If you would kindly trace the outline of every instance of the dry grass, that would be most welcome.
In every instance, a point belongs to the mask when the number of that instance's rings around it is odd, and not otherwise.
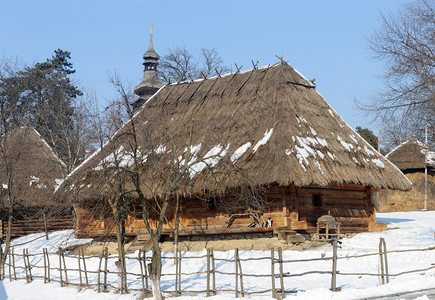
[[[379,197],[378,199],[380,207],[380,212],[414,211],[420,210],[424,208],[424,173],[410,173],[406,175],[413,184],[413,190],[405,192],[401,191],[383,190],[379,193]],[[435,210],[435,176],[428,175],[428,181],[427,208],[430,210]]]

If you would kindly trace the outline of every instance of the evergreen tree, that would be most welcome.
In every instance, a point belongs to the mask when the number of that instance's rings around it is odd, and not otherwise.
[[[359,126],[356,127],[356,132],[368,142],[373,148],[378,149],[378,137],[370,130],[366,128],[363,128]]]
[[[44,62],[20,69],[14,72],[0,72],[0,107],[1,129],[2,134],[16,127],[26,125],[34,127],[50,145],[56,153],[66,164],[66,172],[70,172],[83,158],[84,152],[82,145],[83,132],[77,127],[83,116],[80,111],[80,107],[77,103],[77,99],[83,94],[70,77],[75,71],[71,62],[70,52],[58,49],[52,57]]]

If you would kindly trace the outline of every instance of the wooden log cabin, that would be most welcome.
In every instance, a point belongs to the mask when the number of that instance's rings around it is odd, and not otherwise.
[[[382,231],[385,225],[376,223],[373,194],[383,188],[410,190],[411,184],[401,172],[348,126],[316,90],[314,85],[284,61],[276,64],[201,80],[181,82],[164,86],[141,106],[130,121],[112,137],[110,141],[68,176],[54,195],[61,198],[71,198],[76,204],[78,234],[84,236],[96,236],[108,233],[113,224],[109,217],[107,200],[120,193],[114,190],[115,183],[124,190],[123,199],[128,207],[126,226],[127,234],[134,235],[143,233],[142,208],[129,176],[120,176],[134,170],[139,176],[141,188],[148,200],[148,217],[155,226],[157,217],[152,212],[159,207],[152,202],[168,195],[168,187],[177,177],[176,188],[170,190],[169,197],[180,198],[180,235],[245,233],[254,232],[315,232],[317,218],[328,213],[342,223],[342,232]],[[176,200],[171,201],[167,214],[168,222],[173,223],[173,209]],[[166,234],[171,235],[169,226],[165,224]]]

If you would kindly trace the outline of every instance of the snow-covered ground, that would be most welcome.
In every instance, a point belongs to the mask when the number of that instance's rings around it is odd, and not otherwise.
[[[361,233],[349,239],[342,239],[342,248],[338,249],[338,271],[344,273],[379,273],[379,256],[368,256],[361,258],[352,258],[348,256],[379,252],[379,238],[384,237],[388,251],[397,250],[422,249],[435,246],[435,211],[419,212],[389,213],[377,214],[378,222],[388,223],[388,231],[377,233]],[[390,284],[380,285],[378,276],[353,276],[337,275],[337,285],[342,291],[334,293],[330,291],[331,274],[313,274],[302,276],[284,278],[285,289],[298,292],[285,295],[287,298],[308,299],[360,299],[385,296],[394,294],[427,289],[435,289],[435,269],[390,277]],[[36,279],[28,285],[25,280],[13,281],[6,279],[0,283],[0,299],[136,299],[140,292],[133,292],[127,295],[120,295],[113,292],[100,294],[92,289],[79,289],[75,287],[60,287],[59,283],[44,284],[42,279]],[[71,231],[61,231],[50,234],[50,238],[47,242],[42,234],[31,235],[15,240],[15,253],[22,253],[22,248],[28,248],[29,254],[42,252],[42,248],[47,248],[49,252],[54,253],[61,247],[88,242],[88,240],[74,240]],[[388,254],[389,271],[391,275],[407,271],[428,268],[435,264],[435,250],[393,253]],[[270,259],[240,262],[244,274],[271,274],[270,251],[239,251],[240,259],[266,257]],[[328,243],[318,248],[302,251],[283,251],[283,260],[289,260],[328,257],[332,256],[332,248]],[[331,260],[300,263],[284,263],[284,273],[297,274],[311,270],[324,271],[331,271]],[[206,258],[193,258],[204,256],[206,251],[193,253],[183,253],[182,273],[191,273],[206,270]],[[244,291],[251,292],[271,289],[270,275],[266,277],[243,277]],[[183,275],[181,284],[182,290],[206,290],[206,274],[197,274],[192,276]],[[233,273],[235,269],[234,262],[221,261],[217,259],[234,259],[234,251],[221,252],[215,251],[216,269],[221,272]],[[234,289],[234,275],[216,274],[216,286],[218,290]],[[162,290],[174,291],[175,275],[169,275],[162,278]],[[140,268],[135,254],[131,255],[127,266],[128,272],[140,274]],[[164,260],[163,274],[175,274],[174,260]],[[129,288],[141,289],[141,281],[139,277],[129,275]],[[220,292],[210,299],[234,299],[234,292]],[[99,262],[98,258],[92,258],[87,261],[87,270],[97,270]],[[78,268],[77,258],[66,257],[66,263],[69,269]],[[249,299],[271,299],[271,292],[262,294],[250,295]],[[30,257],[30,263],[43,266],[42,255]],[[69,281],[79,283],[78,272],[69,271],[68,276]],[[51,267],[58,267],[58,256],[54,254],[50,257]],[[205,292],[196,296],[182,296],[177,299],[197,299],[205,297]],[[109,275],[108,280],[112,285],[117,286],[116,275]],[[43,269],[33,268],[32,275],[43,275]],[[97,282],[96,274],[89,274],[89,280],[92,284]],[[52,271],[52,279],[59,279],[59,271]],[[114,259],[109,259],[109,270],[114,270]],[[17,275],[22,278],[25,274],[23,269],[17,269]],[[22,260],[17,257],[15,262],[18,267],[23,265]],[[166,257],[173,257],[173,253],[162,253]],[[417,299],[428,299],[425,295]],[[277,263],[275,274],[279,273]],[[276,287],[280,286],[278,277]]]

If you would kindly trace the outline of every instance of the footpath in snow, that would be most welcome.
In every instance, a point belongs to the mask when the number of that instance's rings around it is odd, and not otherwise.
[[[423,249],[435,246],[435,211],[421,212],[385,213],[377,214],[378,222],[388,223],[388,230],[380,233],[362,233],[343,240],[338,252],[339,259],[337,268],[340,273],[357,273],[378,274],[380,269],[379,255],[352,258],[352,256],[379,252],[379,239],[384,237],[388,251],[397,250]],[[285,291],[295,291],[286,295],[287,298],[304,299],[356,299],[375,298],[415,291],[435,289],[435,268],[430,270],[390,277],[390,283],[382,285],[378,276],[355,275],[351,276],[337,275],[337,285],[342,291],[333,293],[329,290],[331,283],[331,274],[313,274],[284,278]],[[44,284],[42,278],[37,278],[31,283],[27,284],[25,280],[10,281],[8,278],[0,283],[0,299],[127,299],[137,299],[141,292],[136,291],[124,296],[113,292],[99,293],[93,289],[81,289],[77,287],[60,287],[59,283]],[[21,253],[26,247],[30,254],[40,254],[45,247],[51,254],[50,259],[52,267],[58,267],[58,257],[55,253],[59,248],[87,242],[90,240],[75,240],[71,231],[58,231],[50,234],[50,239],[46,241],[42,234],[33,234],[14,241],[15,253]],[[270,251],[239,251],[243,274],[270,275],[266,277],[256,277],[244,276],[243,283],[245,292],[253,292],[271,289],[270,260],[251,260],[249,259],[270,257]],[[397,274],[413,270],[430,268],[435,262],[435,250],[424,251],[388,253],[389,274]],[[206,259],[200,257],[206,256],[206,250],[194,253],[188,252],[182,253],[182,273],[204,272],[207,268]],[[283,274],[298,274],[310,271],[331,271],[331,260],[323,261],[284,264]],[[318,248],[302,251],[283,251],[283,260],[292,260],[328,257],[332,255],[332,245],[326,244]],[[209,299],[234,299],[234,292],[219,292],[219,290],[234,290],[235,284],[234,275],[216,274],[216,285],[219,294]],[[182,275],[181,288],[185,291],[206,290],[206,273],[190,275]],[[216,269],[223,273],[234,273],[234,251],[215,251]],[[174,291],[175,275],[174,259],[164,259],[162,274],[170,274],[162,277],[162,290]],[[127,263],[128,272],[140,274],[140,267],[136,259],[138,252],[131,255]],[[140,290],[142,282],[138,276],[129,276],[129,288]],[[87,259],[87,270],[97,270],[99,261],[98,257]],[[271,299],[271,291],[263,294],[247,295],[247,299]],[[77,268],[77,258],[66,256],[66,264],[70,269]],[[39,266],[43,266],[43,257],[38,255],[30,257],[30,263]],[[197,295],[184,295],[177,299],[205,299],[205,292]],[[67,275],[70,282],[79,282],[78,272],[71,272]],[[44,268],[32,268],[32,276],[43,276]],[[108,283],[117,287],[117,276],[108,276]],[[96,274],[89,274],[89,282],[95,284],[97,280]],[[24,269],[17,268],[17,277],[24,277]],[[20,256],[15,259],[16,266],[24,265]],[[109,262],[109,270],[115,270],[113,257]],[[52,271],[52,279],[59,279],[59,272]],[[173,253],[164,252],[163,256],[169,258],[173,257]],[[419,294],[418,299],[430,299],[424,294]],[[276,278],[276,287],[280,288],[280,279]],[[280,274],[277,263],[275,274]]]

